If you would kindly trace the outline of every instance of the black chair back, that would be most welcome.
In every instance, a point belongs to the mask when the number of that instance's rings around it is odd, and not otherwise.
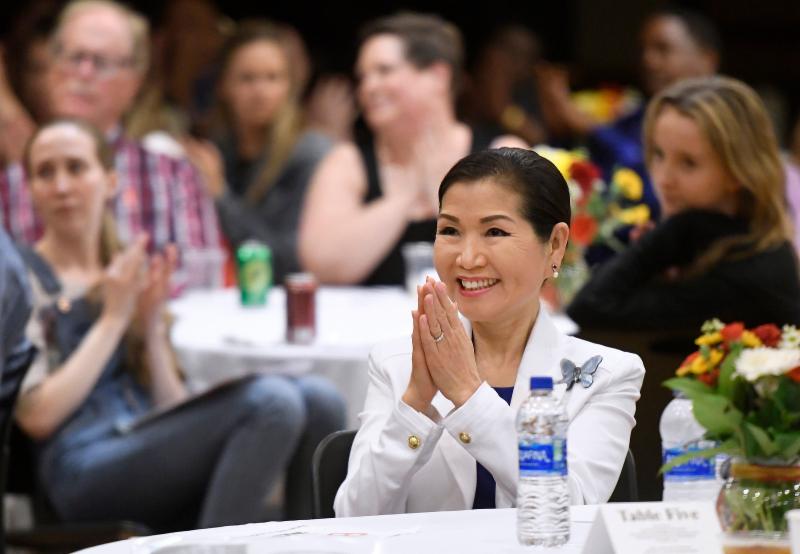
[[[356,430],[346,430],[332,433],[323,439],[317,447],[312,459],[312,480],[314,499],[314,518],[330,518],[335,517],[333,503],[339,487],[346,477],[350,450],[356,434]]]
[[[634,456],[631,450],[629,449],[625,459],[623,467],[617,483],[608,502],[639,502],[636,465]]]

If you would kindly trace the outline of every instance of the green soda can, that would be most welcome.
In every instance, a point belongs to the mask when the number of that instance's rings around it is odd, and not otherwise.
[[[270,248],[262,243],[250,240],[240,245],[236,252],[238,281],[242,306],[254,306],[266,304],[269,291],[272,284],[272,256]]]

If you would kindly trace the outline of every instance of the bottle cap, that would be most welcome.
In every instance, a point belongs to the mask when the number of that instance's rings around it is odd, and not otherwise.
[[[550,377],[530,377],[530,389],[533,390],[553,390],[553,379]]]

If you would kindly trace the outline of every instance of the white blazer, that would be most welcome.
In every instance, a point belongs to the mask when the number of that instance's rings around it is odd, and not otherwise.
[[[565,358],[579,365],[598,353],[603,359],[589,388],[576,384],[567,393],[565,385],[556,385],[554,393],[565,398],[569,418],[568,439],[568,485],[572,504],[593,504],[606,502],[614,489],[627,453],[631,431],[635,423],[634,413],[644,375],[643,363],[638,356],[571,337],[558,331],[546,311],[541,309],[521,359],[510,407],[485,381],[459,410],[439,392],[433,399],[431,413],[424,415],[402,401],[411,373],[411,339],[399,340],[376,345],[369,357],[369,385],[364,409],[359,416],[361,424],[350,453],[348,473],[335,498],[334,507],[337,517],[413,512],[471,509],[476,488],[476,460],[486,467],[496,481],[496,507],[502,508],[515,506],[518,475],[518,457],[515,419],[518,408],[529,395],[530,376],[551,376],[556,381],[561,379],[560,361]]]

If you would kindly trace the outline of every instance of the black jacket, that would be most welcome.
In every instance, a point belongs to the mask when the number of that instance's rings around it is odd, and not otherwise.
[[[669,218],[620,255],[596,269],[591,279],[568,307],[567,313],[583,328],[648,329],[685,328],[699,329],[703,321],[716,317],[725,322],[742,321],[749,327],[765,323],[786,324],[800,324],[800,281],[796,253],[788,241],[776,248],[740,259],[725,259],[700,275],[670,281],[663,276],[670,267],[687,268],[715,241],[724,237],[747,232],[747,221],[714,212],[690,211]]]

